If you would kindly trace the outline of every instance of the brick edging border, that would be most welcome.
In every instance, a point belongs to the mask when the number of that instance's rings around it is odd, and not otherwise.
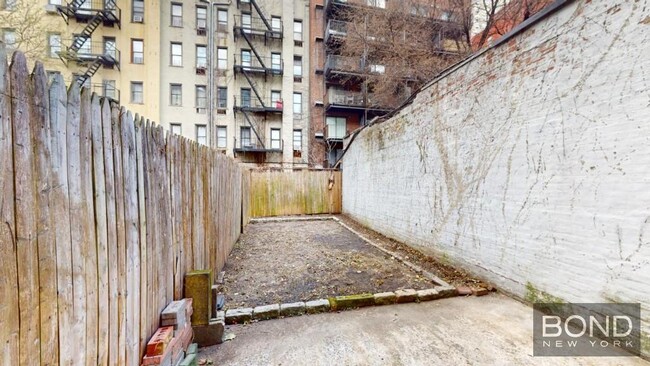
[[[287,317],[347,310],[365,307],[429,301],[458,296],[459,292],[454,286],[445,285],[423,290],[407,289],[373,294],[369,293],[344,296],[338,296],[304,302],[264,305],[253,308],[237,308],[219,312],[218,318],[225,317],[225,324],[229,325]]]

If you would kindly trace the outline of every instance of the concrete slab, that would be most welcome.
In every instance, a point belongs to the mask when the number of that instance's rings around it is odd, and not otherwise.
[[[546,358],[532,357],[532,308],[504,296],[493,294],[485,297],[456,297],[428,302],[366,308],[338,313],[327,313],[310,316],[272,320],[245,326],[232,326],[228,328],[238,336],[233,340],[213,347],[201,349],[199,358],[209,358],[219,365],[267,365],[271,364],[296,365],[443,365],[492,364],[525,365],[650,365],[647,361],[636,358],[563,358]]]

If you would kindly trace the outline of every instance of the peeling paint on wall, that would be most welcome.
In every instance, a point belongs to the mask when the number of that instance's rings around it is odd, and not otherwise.
[[[348,150],[343,163],[343,211],[381,233],[466,266],[509,291],[525,298],[528,288],[568,302],[642,302],[646,334],[650,323],[650,91],[650,0],[606,2],[574,1],[507,42],[489,51],[434,84],[391,120],[363,130]]]

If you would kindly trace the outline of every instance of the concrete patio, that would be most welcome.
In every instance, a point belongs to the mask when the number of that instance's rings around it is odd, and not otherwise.
[[[246,325],[231,326],[225,331],[234,333],[236,338],[223,344],[201,350],[199,358],[208,358],[218,365],[463,365],[486,364],[513,365],[646,365],[650,363],[635,357],[603,358],[541,358],[532,356],[532,322],[533,309],[504,295],[492,294],[484,297],[459,297],[423,303],[366,308],[350,311],[281,319]]]

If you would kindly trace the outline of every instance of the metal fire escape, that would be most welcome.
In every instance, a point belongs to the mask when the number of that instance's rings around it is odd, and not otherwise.
[[[71,61],[87,67],[86,71],[75,79],[81,86],[89,79],[103,66],[120,68],[120,55],[114,44],[110,47],[104,44],[94,47],[91,40],[93,32],[102,24],[109,26],[121,26],[121,11],[114,0],[74,0],[64,5],[57,6],[57,11],[69,25],[70,18],[74,18],[79,22],[87,22],[81,33],[76,34],[70,46],[64,48],[59,52],[59,56],[66,65]]]
[[[282,113],[282,102],[267,100],[262,93],[258,83],[254,81],[255,77],[263,76],[265,81],[270,76],[283,76],[283,64],[281,58],[276,59],[262,56],[257,49],[256,43],[262,38],[266,46],[270,41],[283,39],[283,29],[280,20],[276,23],[268,19],[256,0],[243,1],[238,0],[238,7],[251,13],[239,15],[239,21],[235,21],[234,32],[235,38],[240,37],[244,39],[251,53],[246,57],[242,54],[240,58],[235,57],[234,73],[236,78],[238,74],[242,74],[250,86],[253,96],[247,100],[242,97],[239,104],[235,103],[234,111],[242,113],[244,119],[250,127],[260,147],[255,150],[266,151],[263,122],[253,115],[264,116],[271,113]],[[254,13],[258,17],[252,17]]]

